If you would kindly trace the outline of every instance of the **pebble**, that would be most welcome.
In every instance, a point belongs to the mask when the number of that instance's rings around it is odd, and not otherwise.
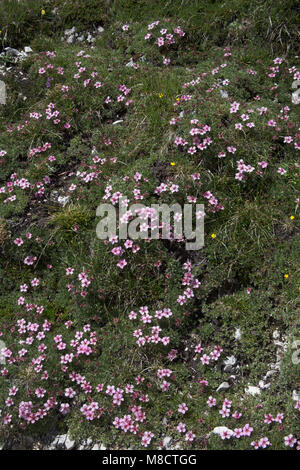
[[[219,90],[220,92],[221,97],[227,99],[228,97],[229,96],[227,91],[221,89]]]
[[[253,396],[261,394],[261,391],[259,387],[253,386],[247,386],[249,387],[245,389],[245,391],[246,393],[251,395]]]
[[[106,450],[106,448],[102,443],[100,444],[95,444],[92,448],[91,450]]]
[[[132,58],[130,60],[126,65],[126,67],[133,67],[134,66],[134,62]]]
[[[4,82],[0,80],[0,104],[4,104],[5,106],[6,102],[6,86]]]
[[[69,433],[66,438],[65,443],[64,443],[67,450],[71,450],[75,445],[75,441],[70,439]]]
[[[230,386],[228,382],[224,382],[220,384],[216,391],[226,390],[230,388]]]
[[[164,436],[163,443],[163,447],[168,448],[168,447],[170,444],[172,440],[172,438],[168,436],[166,436],[165,438]]]
[[[61,41],[64,41],[69,44],[73,44],[73,43],[86,41],[91,44],[95,42],[96,41],[96,37],[94,36],[104,32],[104,28],[100,26],[92,32],[88,31],[84,31],[80,33],[76,32],[76,28],[74,25],[73,27],[64,31],[64,35],[61,37]]]
[[[237,341],[241,339],[242,333],[241,335],[241,330],[240,328],[236,328],[235,331],[234,337]]]
[[[237,359],[233,356],[229,356],[223,361],[224,367],[225,365],[224,370],[226,372],[231,372],[234,368],[235,363],[236,365]]]

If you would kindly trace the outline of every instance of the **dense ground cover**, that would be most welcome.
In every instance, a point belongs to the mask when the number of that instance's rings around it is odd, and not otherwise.
[[[80,1],[5,1],[0,6],[2,47],[31,45],[33,53],[20,63],[5,55],[1,61],[12,68],[4,75],[9,99],[0,109],[0,247],[1,253],[0,332],[3,343],[0,383],[0,426],[3,442],[12,447],[30,434],[38,441],[66,431],[78,442],[89,438],[110,448],[159,448],[169,436],[173,447],[199,449],[300,448],[299,341],[299,104],[292,101],[293,84],[300,76],[296,45],[296,2],[216,2]],[[121,196],[149,207],[153,203],[204,203],[205,242],[201,251],[186,251],[184,242],[172,240],[102,241],[96,237],[97,208],[102,201],[117,205]],[[60,39],[65,28],[75,25],[79,31],[104,27],[94,43],[67,44]]]

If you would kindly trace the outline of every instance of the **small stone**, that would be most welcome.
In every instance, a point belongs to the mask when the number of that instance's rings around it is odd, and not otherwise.
[[[19,51],[16,49],[9,47],[7,47],[3,50],[5,51],[5,55],[8,56],[17,57],[21,55],[20,51]]]
[[[0,80],[0,104],[4,104],[5,106],[6,102],[6,86],[4,82]]]
[[[74,40],[74,35],[70,35],[70,37],[69,35],[66,41],[68,44],[72,44]]]
[[[168,436],[166,436],[163,440],[163,447],[167,448],[171,442],[172,440],[172,438]]]
[[[57,200],[57,202],[63,206],[64,208],[65,206],[69,200],[71,198],[68,196],[59,196]]]
[[[259,381],[259,386],[261,389],[265,389],[270,387],[270,383],[267,384],[262,380]]]
[[[277,328],[275,331],[274,329],[273,336],[273,337],[275,340],[279,338],[280,336],[280,334]]]
[[[134,66],[134,62],[132,58],[130,60],[126,65],[126,67],[133,67]]]
[[[64,35],[69,36],[74,34],[76,29],[74,25],[71,29],[69,29],[65,30]]]
[[[261,391],[259,387],[252,386],[248,386],[247,390],[246,388],[245,391],[246,393],[251,395],[253,396],[261,394]]]
[[[276,374],[276,370],[270,370],[266,373],[265,378],[266,379],[275,374]]]
[[[241,330],[240,328],[236,328],[235,331],[234,337],[237,341],[241,339]]]
[[[236,359],[234,356],[228,356],[223,362],[224,366],[225,364],[224,371],[227,372],[231,372],[234,367],[233,367],[236,363],[237,360]]]
[[[299,401],[300,399],[300,393],[299,389],[297,392],[297,390],[293,390],[292,399],[296,401]]]
[[[104,28],[100,26],[97,28],[98,33],[100,33],[104,32]]]
[[[27,46],[24,47],[24,52],[28,54],[28,53],[32,53],[33,51],[31,47]]]
[[[140,59],[137,59],[141,62],[149,62],[145,55],[144,55],[138,58]]]
[[[67,437],[67,434],[63,434],[65,435],[58,435],[51,444],[49,448],[51,450],[53,450],[57,448],[61,448],[63,447]]]
[[[228,98],[228,94],[227,91],[221,89],[219,90],[220,92],[221,97],[226,99]]]
[[[88,438],[87,440],[82,443],[79,447],[79,450],[86,450],[92,447],[93,446],[93,442],[91,438]]]
[[[216,391],[226,390],[230,388],[230,386],[228,382],[224,382],[222,383],[221,383],[219,387],[218,387]]]
[[[67,439],[66,437],[65,443],[64,443],[67,450],[71,450],[75,445],[75,441],[70,438],[69,434],[67,434]]]

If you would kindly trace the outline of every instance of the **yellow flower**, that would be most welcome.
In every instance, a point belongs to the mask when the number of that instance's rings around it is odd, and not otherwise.
[[[171,166],[175,166],[175,162],[171,162],[170,164]]]
[[[293,215],[289,217],[291,218],[289,219],[294,220],[295,217]]]
[[[177,99],[176,97],[176,101],[180,101],[180,100],[179,96]]]
[[[44,14],[46,13],[44,9],[42,9],[41,12],[42,15],[46,15]]]
[[[159,93],[158,97],[159,95],[159,98],[161,98],[163,97],[163,93]]]
[[[289,274],[284,274],[284,277],[287,279],[289,276]]]
[[[214,233],[212,233],[211,235],[211,239],[212,237],[213,239],[216,238],[216,234]]]

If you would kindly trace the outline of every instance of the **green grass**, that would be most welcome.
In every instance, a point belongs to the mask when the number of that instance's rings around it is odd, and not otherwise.
[[[250,449],[252,440],[268,435],[274,449],[284,449],[283,436],[292,433],[298,437],[299,421],[290,396],[299,385],[300,367],[292,362],[293,342],[299,337],[299,201],[299,165],[294,147],[282,144],[282,135],[295,134],[297,108],[291,104],[291,77],[286,71],[278,76],[279,88],[272,92],[266,72],[277,55],[285,57],[285,70],[295,65],[297,2],[248,1],[118,1],[4,1],[0,5],[0,40],[3,46],[21,47],[31,44],[35,54],[18,65],[5,78],[8,88],[8,103],[0,109],[0,148],[9,151],[0,167],[1,188],[15,171],[33,185],[28,190],[14,189],[17,199],[14,204],[3,203],[10,193],[0,194],[0,274],[2,285],[0,296],[0,328],[16,348],[13,325],[23,315],[32,321],[51,320],[55,334],[64,333],[64,322],[71,319],[77,329],[89,322],[100,337],[96,357],[78,360],[78,368],[94,388],[99,383],[122,385],[134,382],[138,373],[146,376],[143,392],[151,396],[146,416],[157,431],[155,447],[164,435],[170,435],[184,448],[186,444],[175,430],[181,416],[171,416],[161,425],[168,409],[174,412],[182,401],[189,402],[190,412],[183,418],[188,428],[198,433],[192,447],[202,449]],[[207,205],[202,193],[210,190],[225,208],[215,213],[207,211],[205,222],[205,247],[192,255],[174,243],[139,242],[140,252],[127,254],[128,269],[120,270],[111,254],[111,247],[96,238],[97,210],[108,185],[132,199],[134,189],[140,189],[144,204],[174,201],[171,192],[156,196],[153,189],[162,182],[179,184],[176,200],[184,203],[191,194]],[[134,435],[123,435],[112,426],[111,401],[105,395],[103,401],[106,412],[100,421],[86,422],[77,406],[64,420],[57,412],[48,425],[63,433],[67,428],[78,441],[89,437],[115,448],[142,447]],[[273,117],[279,112],[278,102],[290,106],[290,129],[284,121],[277,141],[273,140],[274,131],[267,126],[269,116],[250,115],[256,127],[237,134],[234,127],[238,119],[229,112],[230,102],[222,98],[217,90],[207,94],[207,88],[216,80],[210,72],[225,61],[229,64],[218,76],[229,78],[228,94],[247,108],[266,106]],[[136,347],[128,314],[146,304],[152,312],[170,305],[173,318],[163,320],[164,334],[171,337],[169,348],[151,344],[145,349]],[[225,396],[233,400],[233,409],[243,410],[244,420],[256,428],[254,438],[224,441],[208,432],[224,423],[218,411]],[[194,117],[213,128],[213,146],[200,155],[188,156],[173,145],[176,135],[187,136]],[[164,26],[168,17],[171,25],[181,25],[187,36],[167,50],[160,50],[144,40],[148,23],[159,19]],[[247,397],[244,391],[248,384],[256,386],[276,360],[275,330],[279,330],[287,345],[279,372],[259,397]],[[76,24],[79,31],[102,25],[106,29],[91,48],[83,44],[66,46],[60,39],[63,30]],[[201,283],[192,300],[183,308],[175,301],[182,290],[183,262],[192,258],[193,272]],[[207,367],[194,360],[194,346],[200,342],[210,351],[217,344],[223,348],[222,360],[213,367]],[[40,317],[17,304],[21,283],[30,283],[37,276],[41,286],[25,295],[26,301],[45,306]],[[243,184],[235,179],[236,163],[241,158],[255,168],[262,159],[270,163],[262,177],[254,171]],[[59,397],[68,383],[60,372],[51,340],[47,340],[51,358],[51,383]],[[220,383],[231,379],[221,364],[225,357],[235,355],[239,367],[228,391],[215,393]],[[44,113],[50,102],[55,104],[62,123],[71,122],[68,130],[45,119],[28,119],[29,113]],[[94,71],[103,85],[95,90],[73,78],[77,70],[75,60],[86,66],[85,79]],[[162,394],[155,371],[168,366],[173,370],[172,391]],[[284,431],[264,424],[264,414],[285,412]],[[20,388],[36,386],[36,376],[27,377],[12,364],[12,373]],[[116,101],[122,83],[131,89],[132,105]],[[85,271],[93,282],[82,297],[78,273]],[[30,158],[27,151],[51,141],[51,151]],[[224,148],[224,143],[238,147],[238,156],[230,154],[224,160],[216,157]],[[102,171],[90,182],[79,181],[78,173],[91,172],[95,167]],[[28,432],[42,438],[49,421],[35,424]],[[52,190],[70,197],[64,209],[53,200]],[[45,76],[37,72],[49,62],[53,64],[48,76],[53,79],[48,89]],[[197,78],[204,72],[209,73],[197,87],[182,88],[183,84]],[[46,174],[51,180],[40,198],[35,193]],[[218,409],[209,410],[205,401],[212,394],[218,398]],[[178,351],[177,359],[170,363],[165,354],[172,348]],[[173,106],[184,93],[193,95],[192,100]],[[132,58],[140,65],[137,71],[124,65]],[[170,126],[170,120],[183,110],[182,117],[176,126]],[[36,257],[34,264],[26,267],[24,260],[29,254]],[[162,67],[162,59],[165,54],[171,58],[170,66]],[[96,154],[106,162],[97,167],[93,159]],[[73,266],[77,275],[66,277],[66,269]],[[18,248],[12,241],[21,236],[25,243]],[[0,404],[7,398],[6,388],[1,387]],[[205,377],[209,384],[208,390],[196,381]],[[228,60],[223,57],[227,45],[233,54]],[[23,72],[30,86],[18,78],[17,71]],[[76,56],[82,48],[91,56],[86,58]],[[190,174],[200,172],[200,181],[192,181]],[[136,171],[143,175],[138,185],[133,177]],[[283,177],[275,171],[280,166],[288,171]],[[229,427],[239,426],[231,417],[226,423]],[[56,58],[50,59],[44,54],[56,50]],[[236,327],[242,331],[238,342],[234,336]],[[80,391],[78,401],[83,404],[87,397]],[[125,407],[115,412],[121,417],[128,411]],[[56,67],[64,67],[64,75],[56,74]],[[248,74],[247,69],[258,71],[257,78]],[[130,24],[129,32],[121,31],[124,23]],[[62,85],[70,87],[65,96],[61,91]],[[104,101],[108,95],[114,100],[109,106]],[[49,162],[48,155],[55,155],[55,162]],[[69,190],[72,183],[77,185],[76,191]],[[11,433],[18,435],[18,423]],[[109,137],[112,145],[104,144]]]

